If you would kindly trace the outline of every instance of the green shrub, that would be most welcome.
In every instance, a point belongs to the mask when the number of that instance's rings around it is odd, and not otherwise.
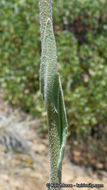
[[[0,73],[1,77],[0,78],[2,86],[8,90],[7,98],[11,101],[12,104],[17,104],[21,106],[24,110],[29,111],[29,110],[33,113],[37,113],[36,110],[37,105],[37,100],[39,96],[37,92],[39,83],[38,77],[38,73],[40,60],[40,40],[39,21],[39,17],[38,4],[33,1],[28,1],[30,0],[25,1],[15,0],[10,2],[1,0],[0,7],[0,31],[1,29],[0,38],[0,47],[1,51],[0,56]]]

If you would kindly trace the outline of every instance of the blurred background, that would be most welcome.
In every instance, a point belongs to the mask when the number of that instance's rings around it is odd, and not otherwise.
[[[68,162],[80,167],[91,168],[92,172],[99,174],[100,177],[106,175],[107,169],[107,1],[105,0],[75,0],[53,0],[53,16],[54,30],[56,39],[58,60],[58,67],[62,82],[69,126],[67,146],[67,152]],[[41,49],[39,15],[39,8],[37,0],[1,0],[0,3],[0,90],[1,94],[0,99],[1,106],[0,107],[0,128],[2,129],[0,133],[1,138],[0,143],[6,147],[10,152],[18,146],[26,149],[26,144],[21,137],[17,139],[18,134],[24,134],[23,130],[30,134],[30,140],[33,141],[33,146],[37,148],[43,140],[48,145],[48,129],[46,119],[46,113],[44,109],[43,102],[39,89],[39,74]],[[15,136],[12,132],[14,127],[15,132],[15,121],[19,127],[18,132]],[[9,129],[9,132],[5,132],[8,125],[12,126],[12,130]],[[31,133],[26,127],[26,125],[31,126]],[[35,138],[40,140],[38,144],[35,145]],[[27,164],[31,164],[32,165],[28,158]],[[20,120],[25,122],[25,124],[20,123]],[[20,140],[22,143],[17,145]],[[15,143],[12,144],[12,138]],[[43,144],[43,142],[41,146],[47,147]],[[33,136],[34,132],[37,136]],[[31,190],[34,188],[28,187]],[[35,153],[38,150],[34,150]]]

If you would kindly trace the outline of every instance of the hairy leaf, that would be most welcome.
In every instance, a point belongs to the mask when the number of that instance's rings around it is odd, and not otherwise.
[[[49,129],[49,135],[50,155],[50,162],[51,166],[50,177],[50,182],[53,183],[61,183],[61,179],[62,161],[63,160],[66,141],[67,129],[67,123],[66,112],[65,108],[63,95],[61,82],[59,74],[57,68],[57,61],[56,44],[54,35],[53,30],[52,19],[48,17],[47,22],[44,23],[45,27],[44,31],[45,32],[41,31],[41,35],[43,35],[42,42],[42,54],[41,58],[40,75],[40,83],[41,91],[43,95],[45,105],[47,112],[47,117]],[[43,16],[42,13],[41,16]]]

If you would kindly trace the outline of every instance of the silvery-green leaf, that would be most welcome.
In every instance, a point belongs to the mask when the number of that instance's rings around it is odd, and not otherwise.
[[[64,155],[66,141],[67,131],[67,123],[66,112],[64,102],[62,87],[60,77],[57,68],[57,61],[56,44],[54,35],[53,30],[53,26],[51,17],[48,18],[48,19],[41,22],[41,24],[43,24],[46,26],[40,27],[45,29],[41,31],[42,40],[42,53],[41,57],[40,76],[40,85],[44,100],[46,111],[47,109],[47,118],[48,122],[49,132],[50,160],[50,183],[61,183],[61,177],[62,163]],[[61,188],[51,188],[54,190],[58,190]],[[43,16],[42,13],[41,16]]]

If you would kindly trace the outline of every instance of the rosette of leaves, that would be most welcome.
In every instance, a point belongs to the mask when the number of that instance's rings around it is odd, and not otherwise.
[[[47,113],[49,139],[49,141],[50,151],[49,149],[50,155],[50,183],[55,184],[59,184],[61,183],[62,163],[64,155],[66,141],[67,131],[67,120],[65,107],[64,102],[62,87],[60,78],[57,67],[57,59],[56,44],[53,30],[52,15],[52,4],[51,0],[40,0],[40,12],[41,34],[42,51],[41,55],[40,76],[40,88],[43,95],[44,102]],[[61,188],[59,187],[55,187],[51,188],[51,187],[48,189],[58,190]]]

